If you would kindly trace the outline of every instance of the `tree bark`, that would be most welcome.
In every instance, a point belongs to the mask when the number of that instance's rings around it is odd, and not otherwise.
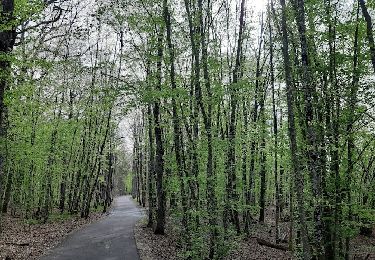
[[[347,134],[347,168],[345,182],[345,187],[346,187],[344,192],[349,210],[347,220],[349,223],[353,220],[352,213],[352,197],[351,192],[352,176],[354,168],[354,161],[353,154],[355,147],[354,143],[355,139],[354,131],[353,131],[355,120],[355,112],[357,104],[357,94],[359,86],[360,73],[359,64],[360,49],[359,42],[359,7],[358,5],[356,23],[356,28],[354,38],[353,68],[353,75],[352,84],[350,88],[348,108],[349,112],[346,130]],[[345,239],[345,259],[348,260],[350,259],[350,238],[348,235]]]
[[[16,35],[16,30],[14,26],[9,29],[4,29],[0,30],[0,52],[1,56],[0,63],[0,69],[1,73],[0,78],[0,145],[0,194],[4,194],[3,193],[2,185],[5,171],[4,172],[6,157],[5,150],[6,152],[7,125],[7,108],[4,102],[5,95],[10,81],[11,73],[11,64],[8,56],[12,51],[15,43]],[[1,20],[0,24],[2,28],[8,28],[10,22],[11,24],[13,20],[14,4],[14,0],[2,0],[1,3],[2,10],[0,12],[1,17],[2,21]],[[1,207],[2,201],[0,198],[0,209]]]
[[[371,61],[374,73],[375,73],[375,45],[373,33],[373,28],[372,19],[367,9],[367,7],[365,1],[366,0],[358,0],[364,17],[366,22],[367,32],[367,38],[369,45],[370,53],[371,57]]]
[[[227,175],[228,179],[227,186],[227,202],[226,209],[230,214],[232,222],[236,226],[237,234],[241,232],[238,209],[237,206],[238,197],[237,188],[236,165],[236,143],[237,109],[238,97],[237,90],[239,81],[241,78],[241,68],[242,46],[245,23],[245,2],[246,1],[242,0],[241,3],[239,23],[239,30],[237,42],[237,47],[235,67],[233,73],[233,81],[230,87],[230,117],[229,121],[228,144],[227,159]]]
[[[148,126],[149,156],[149,160],[148,181],[148,208],[149,206],[148,213],[148,222],[147,226],[149,227],[153,227],[154,223],[154,216],[156,203],[155,198],[155,194],[154,190],[155,186],[155,172],[154,167],[155,163],[154,154],[154,140],[152,126],[153,128],[152,116],[153,118],[152,109],[152,105],[148,104],[147,112],[148,120]]]
[[[275,203],[276,207],[275,212],[275,239],[276,243],[279,243],[279,229],[280,207],[280,190],[279,186],[278,165],[278,123],[276,103],[275,90],[275,86],[274,63],[274,50],[273,35],[271,13],[271,9],[270,11],[271,6],[268,6],[269,24],[269,35],[270,57],[270,70],[272,97],[272,101],[273,123],[274,147],[274,170],[275,192]],[[273,1],[271,0],[271,5],[273,5]]]
[[[295,124],[294,103],[294,93],[292,77],[290,58],[289,53],[289,43],[287,29],[287,17],[285,0],[279,0],[282,8],[282,20],[281,24],[282,30],[282,47],[284,63],[284,71],[285,75],[287,96],[288,118],[288,131],[290,143],[290,147],[292,168],[294,176],[297,198],[299,217],[303,250],[303,259],[307,260],[311,259],[311,252],[308,237],[308,232],[305,212],[304,205],[304,195],[303,197],[304,189],[304,180],[303,173],[300,167],[298,155],[297,138],[296,128]]]
[[[158,204],[156,218],[156,225],[154,233],[163,235],[165,232],[166,196],[164,185],[164,177],[163,179],[164,171],[164,159],[163,134],[161,123],[161,117],[160,113],[161,101],[159,97],[154,103],[154,109],[153,113],[154,117],[154,127],[156,147],[155,169],[156,177],[157,195],[158,199],[157,202]],[[156,86],[158,91],[161,91],[162,85],[162,70],[163,48],[163,31],[160,27],[158,34],[157,57],[157,81]]]
[[[322,187],[323,169],[321,151],[323,145],[319,141],[319,132],[316,125],[316,119],[314,117],[314,105],[317,101],[314,101],[316,89],[313,81],[310,62],[309,49],[306,32],[305,15],[305,5],[304,0],[297,0],[295,4],[296,19],[300,40],[301,49],[302,83],[305,103],[304,106],[304,114],[305,118],[304,127],[306,128],[307,154],[307,162],[312,181],[313,191],[313,195],[316,201],[314,208],[314,220],[315,224],[314,235],[314,240],[316,257],[320,259],[324,256],[323,233],[324,228],[322,206],[321,207],[322,199]]]
[[[185,193],[185,180],[186,172],[185,165],[183,161],[183,134],[181,130],[181,126],[179,117],[178,112],[176,99],[174,95],[172,97],[172,101],[173,133],[174,147],[175,157],[177,165],[177,169],[180,180],[180,193],[183,213],[182,220],[182,225],[185,230],[185,234],[189,237],[189,229],[187,216],[188,206],[187,201],[187,197]],[[166,26],[167,38],[167,44],[169,52],[170,72],[171,87],[172,91],[177,93],[176,91],[177,87],[176,83],[175,66],[175,53],[172,42],[172,33],[171,18],[167,0],[163,0],[163,11],[164,21]],[[177,97],[178,100],[178,94]]]

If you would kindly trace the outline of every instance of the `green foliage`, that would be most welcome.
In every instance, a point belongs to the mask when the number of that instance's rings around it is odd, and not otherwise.
[[[152,138],[156,137],[155,122],[160,120],[164,167],[163,184],[167,199],[167,212],[181,235],[182,258],[206,259],[211,245],[218,259],[235,249],[243,235],[235,232],[235,221],[224,219],[228,212],[239,212],[241,234],[244,230],[243,218],[247,213],[252,221],[261,213],[260,199],[264,194],[266,207],[275,205],[277,183],[280,187],[281,203],[292,202],[294,232],[302,228],[298,222],[307,219],[308,238],[312,240],[317,229],[316,208],[322,206],[324,227],[334,226],[329,237],[336,237],[338,241],[355,237],[361,228],[375,225],[374,196],[374,128],[373,75],[366,23],[361,14],[357,22],[357,3],[321,1],[287,1],[286,29],[292,82],[292,104],[287,104],[287,87],[285,78],[280,5],[275,1],[275,13],[266,13],[262,25],[255,26],[254,20],[246,20],[243,38],[238,40],[238,8],[231,5],[219,7],[215,1],[201,10],[195,1],[190,2],[189,14],[182,3],[167,2],[171,15],[172,50],[166,39],[166,24],[161,1],[94,1],[89,12],[70,24],[68,15],[57,24],[30,31],[11,54],[0,54],[0,59],[12,63],[8,70],[1,70],[0,77],[10,82],[4,100],[8,113],[7,137],[2,137],[0,149],[7,153],[5,184],[11,183],[9,205],[29,217],[35,214],[39,220],[49,214],[51,221],[60,221],[69,218],[68,214],[55,214],[53,208],[59,206],[63,185],[67,199],[64,203],[74,215],[80,210],[104,211],[100,192],[111,187],[112,174],[117,174],[119,186],[129,193],[139,188],[142,194],[157,182],[150,168],[150,157],[155,155],[155,147],[151,150],[149,130]],[[43,20],[54,16],[42,0],[16,0],[14,19],[1,25],[0,31],[8,30],[25,22]],[[304,2],[308,61],[303,60],[300,22],[296,5]],[[133,148],[138,153],[127,158],[116,136],[125,133],[137,140]],[[128,132],[118,128],[124,113],[134,112],[134,126]],[[296,135],[295,151],[298,165],[293,165],[291,141],[292,129]],[[272,39],[274,45],[273,62],[275,82],[271,82],[270,45]],[[352,55],[357,25],[359,49],[358,57]],[[288,121],[288,112],[294,112],[295,126]],[[311,111],[306,107],[308,94],[312,94]],[[160,115],[153,115],[154,104],[160,105]],[[209,148],[213,148],[212,165],[208,165]],[[176,157],[176,148],[181,153],[182,166]],[[369,8],[374,8],[375,1],[366,1]],[[274,115],[277,122],[277,137],[274,128]],[[262,172],[267,182],[262,188]],[[177,87],[171,88],[173,76]],[[359,76],[358,85],[354,79],[357,72]],[[259,36],[257,26],[264,29]],[[136,194],[143,199],[153,197]],[[274,36],[267,39],[272,28]],[[161,60],[161,74],[157,65]],[[161,195],[151,190],[150,195]],[[159,47],[159,37],[164,37]],[[151,114],[146,116],[150,105]],[[240,77],[235,83],[234,76]]]
[[[36,225],[41,223],[41,221],[40,220],[32,219],[27,219],[23,221],[28,225]]]
[[[130,192],[132,189],[132,176],[129,174],[128,174],[124,176],[123,179],[123,184],[126,192],[129,193],[130,193]]]
[[[73,218],[75,217],[70,214],[66,212],[61,214],[56,212],[57,213],[54,213],[50,214],[49,221],[52,222],[62,222]]]
[[[63,222],[74,218],[77,217],[66,212],[65,213],[53,212],[52,214],[51,212],[49,219],[48,218],[48,223],[54,223],[58,224],[59,222]],[[29,219],[24,219],[24,222],[28,225],[38,225],[43,223],[44,221],[40,219],[31,218]]]
[[[96,206],[91,208],[91,212],[99,213],[103,213],[104,209],[104,206],[102,205],[96,205]]]

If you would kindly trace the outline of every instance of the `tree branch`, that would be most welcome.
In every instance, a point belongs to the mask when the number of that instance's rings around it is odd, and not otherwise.
[[[61,17],[62,14],[64,10],[60,7],[58,6],[54,6],[53,8],[54,10],[58,10],[58,13],[53,19],[45,21],[42,21],[37,24],[26,28],[22,30],[17,32],[17,35],[22,34],[29,31],[37,28],[43,25],[45,25],[57,22]]]

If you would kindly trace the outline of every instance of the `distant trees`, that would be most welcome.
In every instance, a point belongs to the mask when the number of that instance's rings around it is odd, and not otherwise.
[[[0,131],[0,139],[1,143],[0,150],[0,195],[3,191],[1,184],[3,177],[4,179],[7,158],[6,157],[8,146],[8,141],[7,132],[9,127],[7,102],[6,101],[6,95],[11,85],[13,76],[12,59],[12,54],[13,48],[21,43],[25,40],[25,34],[28,30],[37,28],[42,24],[47,25],[57,21],[60,17],[62,13],[62,9],[58,5],[54,5],[55,9],[58,10],[58,15],[53,19],[40,22],[33,26],[28,26],[28,24],[33,15],[34,15],[44,8],[47,8],[56,1],[44,1],[40,3],[27,3],[27,2],[17,5],[14,0],[2,0],[1,3],[2,8],[0,13],[1,17],[0,26],[0,51],[1,55],[0,62]],[[17,31],[18,27],[20,27],[20,31]],[[0,200],[0,206],[2,205]]]
[[[108,25],[108,21],[100,9],[100,5],[86,5],[75,1],[30,3],[15,6],[13,1],[3,1],[3,10],[0,36],[1,46],[1,131],[0,199],[2,212],[45,221],[58,209],[63,214],[70,213],[88,217],[90,211],[94,208],[106,211],[113,199],[112,194],[117,145],[115,116],[118,111],[116,104],[121,93],[122,84],[119,73],[122,59],[120,55],[113,59],[104,52],[112,51],[115,56],[119,54],[120,39],[108,45],[107,38],[109,34],[104,34],[102,30]],[[83,26],[78,19],[80,15],[87,20],[87,27]]]

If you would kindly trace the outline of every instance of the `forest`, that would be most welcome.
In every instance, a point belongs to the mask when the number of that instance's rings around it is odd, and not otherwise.
[[[116,196],[128,193],[145,209],[143,232],[149,232],[161,237],[174,237],[179,259],[285,259],[281,257],[232,256],[251,240],[270,250],[279,250],[289,253],[287,259],[375,259],[375,47],[373,21],[375,14],[375,0],[42,0],[1,0],[0,21],[0,211],[0,234],[6,230],[5,220],[11,216],[30,222],[48,223],[58,215],[71,216],[87,219],[94,212],[109,212]],[[260,235],[259,229],[264,229],[266,234]]]

